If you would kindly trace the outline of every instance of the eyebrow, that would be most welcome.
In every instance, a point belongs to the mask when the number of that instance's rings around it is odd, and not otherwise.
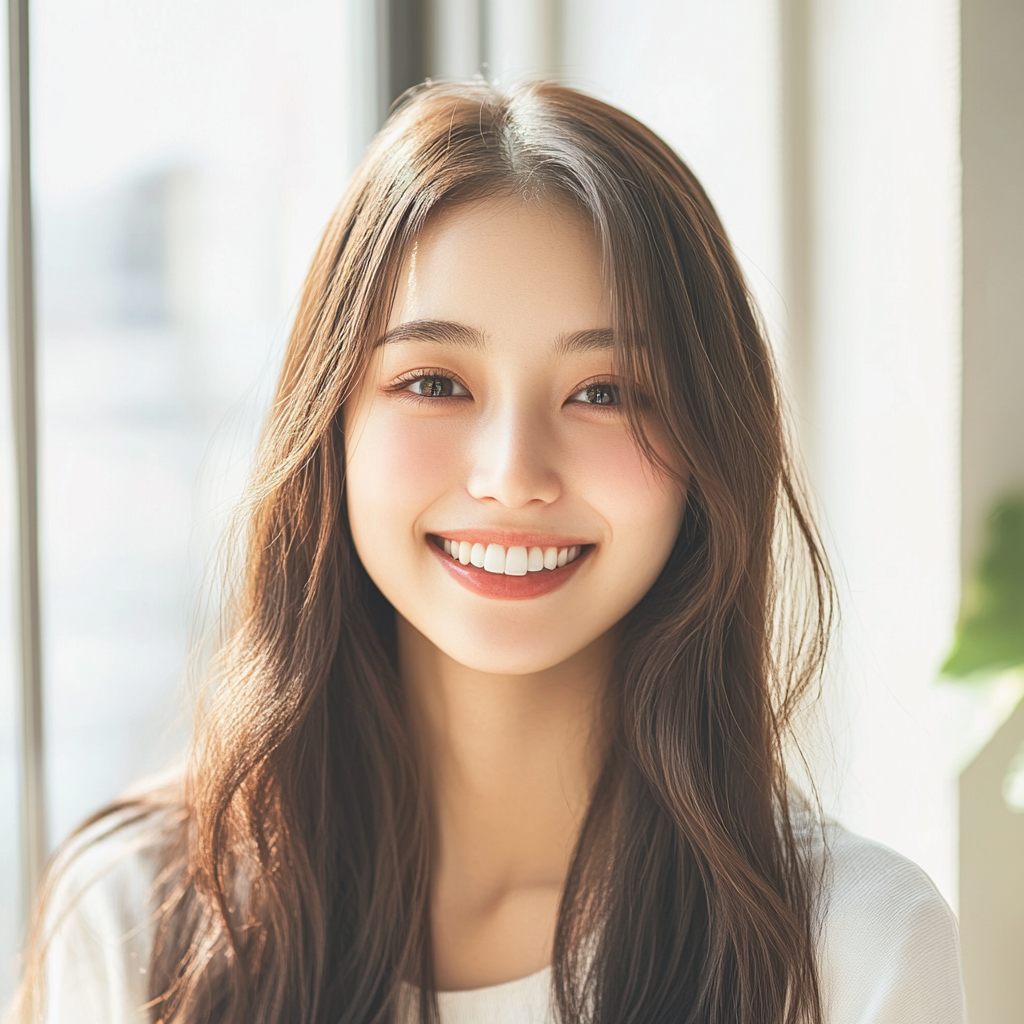
[[[556,342],[556,351],[560,354],[566,354],[608,349],[614,347],[614,332],[610,327],[578,331],[560,335]]]
[[[424,341],[448,346],[482,348],[486,343],[486,338],[480,331],[457,322],[431,319],[423,319],[404,322],[387,331],[378,344],[383,345],[406,341]],[[561,334],[556,340],[556,353],[569,354],[612,348],[614,344],[614,331],[610,328],[595,328]]]
[[[485,343],[484,336],[478,331],[465,325],[450,321],[426,319],[404,322],[387,331],[378,344],[383,345],[406,341],[425,341],[455,347],[483,347]]]

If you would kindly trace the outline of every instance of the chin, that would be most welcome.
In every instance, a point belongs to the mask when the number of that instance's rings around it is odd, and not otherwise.
[[[576,649],[553,650],[535,649],[529,652],[511,647],[504,648],[489,644],[462,644],[434,643],[450,658],[469,669],[486,674],[504,676],[523,676],[541,673],[562,663],[576,653]]]
[[[437,622],[425,623],[424,635],[450,658],[469,669],[496,675],[524,675],[544,672],[569,660],[593,643],[606,629],[600,609],[586,606],[590,614],[581,614],[581,608],[573,602],[556,601],[542,606],[533,602],[510,602],[503,608],[493,602],[479,603],[481,599],[472,599],[469,608],[464,603],[451,608],[451,617],[444,620],[460,623],[454,631]]]

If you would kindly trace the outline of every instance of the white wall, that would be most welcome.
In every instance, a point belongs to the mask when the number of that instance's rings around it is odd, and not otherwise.
[[[927,868],[951,902],[956,898],[956,815],[954,783],[961,753],[950,711],[957,694],[934,683],[951,640],[959,596],[959,388],[961,324],[958,15],[955,0],[822,0],[813,8],[812,137],[815,388],[810,408],[813,470],[840,579],[844,618],[829,709],[839,768],[827,782],[830,800],[848,825],[899,849]]]

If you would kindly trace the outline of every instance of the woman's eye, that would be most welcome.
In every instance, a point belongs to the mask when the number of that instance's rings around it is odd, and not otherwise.
[[[437,374],[431,374],[418,377],[407,385],[405,390],[424,398],[435,398],[456,397],[468,395],[467,389],[450,377]]]
[[[617,385],[605,382],[589,384],[583,388],[572,397],[571,401],[600,406],[612,406],[620,404],[620,393]]]

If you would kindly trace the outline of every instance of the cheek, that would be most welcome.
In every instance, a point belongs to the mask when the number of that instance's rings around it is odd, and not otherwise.
[[[375,534],[387,523],[391,541],[398,540],[392,533],[398,519],[411,537],[415,517],[450,487],[456,445],[452,430],[443,422],[391,412],[383,401],[376,401],[353,427],[346,451],[347,467],[346,477],[349,513],[355,531],[362,535],[371,532]]]
[[[617,556],[644,562],[665,559],[678,533],[685,502],[685,487],[647,461],[627,434],[602,439],[600,444],[575,444],[571,462],[575,478],[586,499],[605,520],[612,533]]]

